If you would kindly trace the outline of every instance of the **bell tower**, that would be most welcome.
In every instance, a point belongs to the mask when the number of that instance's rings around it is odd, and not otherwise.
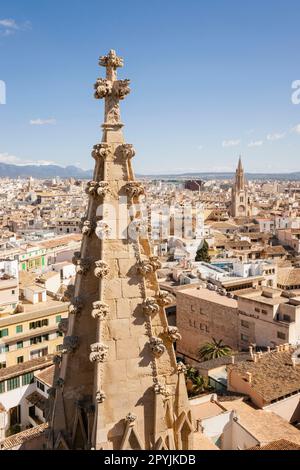
[[[235,181],[232,190],[231,215],[234,217],[246,217],[251,216],[251,204],[245,180],[244,170],[242,165],[241,156],[239,158],[238,165],[236,170]]]

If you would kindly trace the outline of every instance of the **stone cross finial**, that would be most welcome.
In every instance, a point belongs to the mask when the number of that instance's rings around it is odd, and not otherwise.
[[[122,58],[117,56],[115,50],[111,49],[108,53],[107,56],[101,56],[99,60],[99,65],[105,67],[106,67],[106,78],[109,80],[114,81],[117,79],[117,75],[116,70],[119,67],[123,67],[124,62]]]
[[[119,101],[125,98],[125,96],[130,93],[129,80],[117,80],[117,74],[116,69],[123,66],[123,59],[117,56],[115,50],[110,50],[108,54],[105,56],[100,57],[99,65],[106,67],[106,79],[101,78],[97,79],[95,86],[95,93],[94,95],[96,99],[105,99],[105,111],[104,128],[118,128],[123,127],[120,118],[120,110]]]

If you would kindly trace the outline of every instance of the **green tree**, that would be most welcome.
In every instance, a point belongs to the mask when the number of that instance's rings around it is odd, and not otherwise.
[[[204,240],[202,244],[198,249],[196,253],[195,261],[202,261],[207,262],[209,263],[211,259],[208,252],[209,251],[209,247],[207,242],[204,238]]]
[[[212,338],[212,342],[205,343],[204,345],[200,347],[198,351],[198,358],[204,361],[221,357],[228,356],[232,354],[232,349],[227,345],[223,344],[223,340],[222,339],[218,341],[214,338]]]

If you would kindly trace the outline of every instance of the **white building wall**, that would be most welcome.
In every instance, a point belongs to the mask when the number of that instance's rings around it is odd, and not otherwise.
[[[269,405],[263,408],[264,410],[271,411],[282,417],[284,419],[289,422],[297,419],[300,420],[300,393],[297,394]]]
[[[223,450],[242,450],[251,448],[261,443],[253,436],[237,421],[232,421],[231,425],[226,429],[224,431]],[[227,447],[229,443],[230,447]],[[228,437],[227,435],[228,432]]]

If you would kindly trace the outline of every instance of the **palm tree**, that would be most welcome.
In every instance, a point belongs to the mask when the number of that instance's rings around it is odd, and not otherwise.
[[[198,353],[198,357],[204,361],[221,357],[228,356],[232,354],[232,352],[231,348],[227,345],[223,344],[223,340],[222,339],[218,341],[214,338],[212,338],[212,342],[205,343],[204,345],[199,348]]]

